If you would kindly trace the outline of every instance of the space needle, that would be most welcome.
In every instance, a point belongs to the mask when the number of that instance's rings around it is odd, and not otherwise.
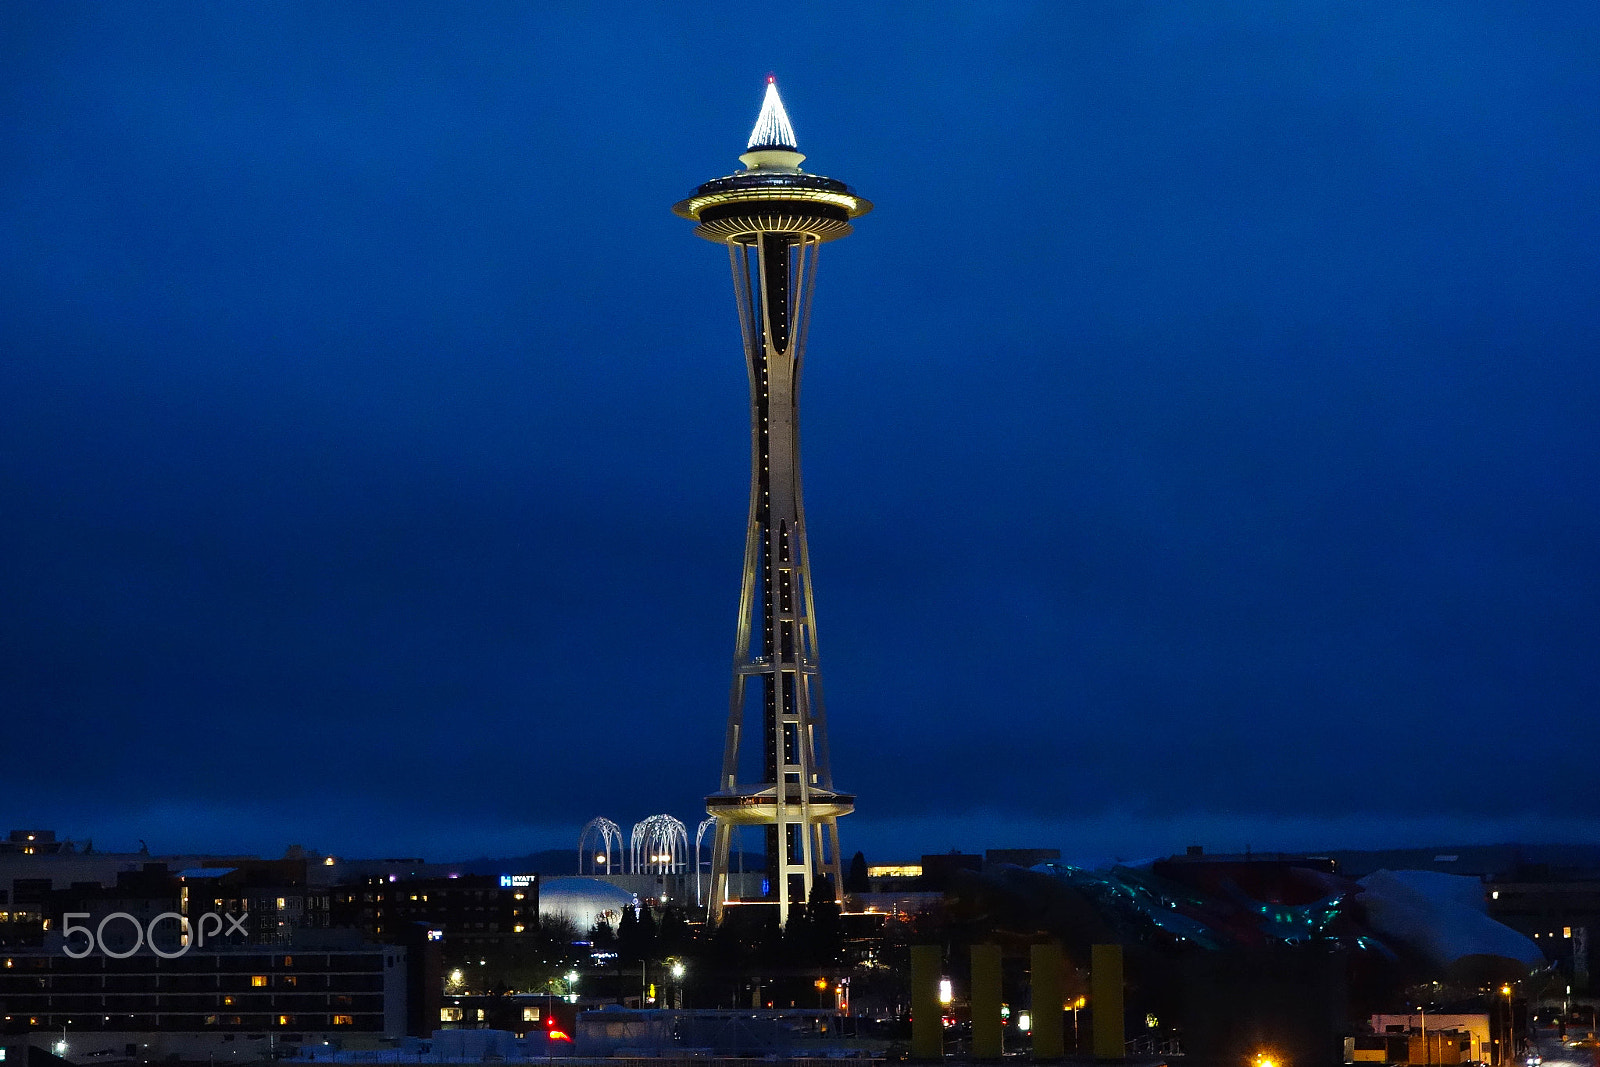
[[[854,797],[835,788],[830,771],[799,463],[799,384],[819,247],[852,232],[851,222],[873,207],[840,181],[804,172],[794,131],[771,76],[738,173],[706,182],[672,210],[697,224],[694,234],[728,248],[749,378],[751,427],[750,497],[727,729],[718,788],[705,799],[715,823],[709,913],[719,920],[729,904],[777,904],[779,923],[786,923],[791,906],[808,901],[821,883],[839,900],[842,882],[837,819],[853,811]],[[729,859],[736,827],[764,828],[767,873],[763,894],[755,900],[730,896]]]

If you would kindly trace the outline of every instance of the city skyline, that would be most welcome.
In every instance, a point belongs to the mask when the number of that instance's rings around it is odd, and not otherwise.
[[[0,79],[0,114],[13,134],[0,164],[0,497],[1,708],[39,740],[10,746],[0,800],[6,819],[119,848],[415,854],[444,859],[568,846],[590,816],[696,815],[721,746],[744,507],[747,405],[721,259],[661,209],[727,159],[771,70],[810,154],[873,198],[872,239],[828,248],[808,367],[806,487],[836,777],[860,798],[841,828],[843,853],[1043,845],[1098,854],[1594,838],[1600,811],[1582,731],[1600,704],[1600,451],[1595,430],[1600,138],[1592,122],[1600,16],[1588,8],[1354,10],[1310,2],[1197,16],[1178,5],[876,9],[824,3],[780,18],[721,4],[692,35],[666,5],[608,21],[579,9],[175,5],[157,10],[25,3],[0,12],[14,64]]]

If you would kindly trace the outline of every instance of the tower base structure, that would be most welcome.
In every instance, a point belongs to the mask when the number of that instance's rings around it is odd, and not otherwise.
[[[839,899],[842,876],[837,818],[853,811],[855,797],[814,788],[790,791],[781,798],[775,785],[750,791],[713,794],[706,798],[707,810],[716,821],[709,903],[713,916],[729,905],[777,903],[782,924],[786,922],[790,906],[807,902],[814,893],[817,879],[827,879],[833,899]],[[762,826],[767,850],[768,885],[763,896],[753,899],[736,899],[729,894],[729,867],[734,835],[740,828]]]

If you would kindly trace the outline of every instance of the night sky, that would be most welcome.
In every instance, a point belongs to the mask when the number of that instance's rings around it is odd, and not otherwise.
[[[720,760],[747,499],[748,397],[725,255],[668,210],[697,183],[732,171],[774,71],[811,170],[847,181],[878,208],[822,256],[802,407],[812,560],[836,781],[860,797],[843,842],[878,862],[955,848],[1060,846],[1069,857],[1157,854],[1197,842],[1218,850],[1596,838],[1600,828],[1594,733],[1600,698],[1600,8],[1593,3],[969,4],[145,4],[23,0],[0,9],[0,827],[45,826],[104,848],[327,851],[449,859],[571,845],[589,817],[700,816]]]

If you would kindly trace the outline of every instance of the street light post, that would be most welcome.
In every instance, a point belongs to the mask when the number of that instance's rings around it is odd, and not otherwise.
[[[1508,1064],[1515,1053],[1515,1044],[1513,1035],[1514,1025],[1514,1010],[1512,998],[1512,987],[1508,984],[1501,987],[1500,992],[1505,999],[1506,1011],[1506,1022],[1504,1030],[1501,1054],[1501,1065]]]

